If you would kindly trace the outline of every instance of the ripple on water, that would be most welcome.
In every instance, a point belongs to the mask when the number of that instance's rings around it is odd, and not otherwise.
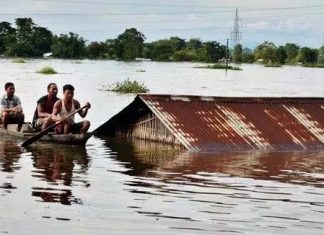
[[[233,233],[262,233],[265,228],[271,233],[285,234],[289,231],[295,231],[296,223],[304,224],[300,228],[301,234],[309,229],[312,224],[317,224],[313,231],[317,234],[322,227],[323,199],[321,195],[324,191],[319,187],[315,188],[314,179],[320,184],[324,173],[321,166],[324,162],[324,156],[323,152],[309,153],[268,153],[260,152],[205,155],[181,153],[172,157],[155,160],[153,155],[141,155],[139,150],[137,154],[130,156],[115,156],[120,161],[126,161],[132,164],[124,166],[132,168],[132,172],[138,172],[135,178],[124,183],[127,191],[137,195],[131,206],[135,208],[137,212],[147,216],[161,219],[161,215],[167,215],[171,223],[176,223],[174,217],[184,218],[182,226],[169,226],[176,229],[202,229],[206,232],[214,231],[215,222],[220,228],[218,231]],[[154,162],[153,166],[146,164],[146,158],[150,163]],[[190,211],[190,217],[183,214]],[[141,172],[134,168],[141,167]],[[145,203],[140,202],[141,197]],[[310,217],[309,210],[313,213]],[[130,171],[124,171],[126,175]],[[191,221],[190,226],[187,220]],[[142,167],[147,166],[147,170]]]
[[[93,231],[98,226],[103,230],[112,225],[114,231],[120,231],[128,226],[136,226],[143,233],[156,229],[167,233],[178,234],[193,233],[216,234],[220,233],[229,234],[241,233],[248,234],[262,234],[266,231],[271,234],[309,233],[320,234],[324,226],[323,214],[324,210],[323,168],[324,158],[322,152],[304,153],[270,153],[260,152],[238,153],[221,153],[213,155],[202,155],[173,150],[163,150],[161,153],[151,145],[146,150],[143,146],[123,147],[125,143],[121,143],[121,147],[116,147],[113,142],[99,140],[96,147],[96,138],[90,148],[80,148],[60,147],[59,150],[48,145],[41,145],[31,148],[28,153],[12,152],[11,165],[17,164],[22,167],[10,172],[1,167],[0,177],[5,176],[0,185],[0,195],[6,194],[2,199],[21,198],[31,205],[27,215],[34,214],[52,226],[79,223],[83,231]],[[18,210],[12,214],[19,217]],[[107,221],[113,221],[108,226]]]

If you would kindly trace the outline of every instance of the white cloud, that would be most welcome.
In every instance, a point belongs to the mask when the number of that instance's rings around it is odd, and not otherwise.
[[[268,29],[272,28],[272,24],[268,23],[270,22],[263,21],[259,21],[259,22],[245,24],[245,25],[243,26],[249,29],[258,30],[270,30]]]
[[[32,4],[31,3],[29,9],[34,12],[38,12],[43,11],[48,9],[48,5],[47,1],[44,1],[41,0],[37,1],[33,1]]]
[[[324,26],[323,14],[324,10],[324,3],[320,0],[284,0],[247,0],[243,1],[235,0],[153,0],[96,0],[93,4],[89,4],[90,0],[20,0],[18,5],[16,1],[8,0],[1,0],[2,5],[0,9],[0,21],[6,20],[12,22],[18,17],[31,17],[36,24],[47,28],[58,34],[61,33],[74,32],[90,40],[102,40],[115,37],[127,28],[136,27],[146,36],[148,41],[174,36],[178,36],[184,38],[195,37],[207,40],[226,41],[232,30],[235,8],[239,8],[239,14],[243,21],[243,39],[248,42],[254,42],[261,34],[273,40],[284,41],[285,38],[298,42],[307,42],[304,37],[318,38],[321,43],[322,35],[321,30]],[[278,8],[288,7],[311,6],[314,5],[323,5],[323,7],[284,10]],[[48,13],[68,13],[65,15],[45,15]],[[94,13],[93,15],[82,15],[82,13]],[[22,15],[9,15],[18,12]],[[257,10],[263,8],[272,8],[267,10]],[[188,14],[179,14],[182,12],[188,12]],[[207,12],[205,13],[193,13],[195,12]],[[111,15],[105,13],[116,13]],[[175,14],[164,14],[166,13],[177,13]],[[291,39],[291,34],[295,36]],[[104,13],[100,15],[95,13]]]
[[[284,32],[290,33],[295,32],[303,32],[309,30],[309,31],[314,30],[313,25],[313,24],[307,22],[301,23],[291,20],[287,20],[289,21],[280,21],[276,22],[270,21],[262,21],[251,23],[246,24],[244,28],[254,31],[268,31],[275,32],[275,31],[283,33]]]

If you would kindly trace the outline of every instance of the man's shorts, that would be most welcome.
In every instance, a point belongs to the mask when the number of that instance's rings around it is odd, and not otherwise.
[[[17,115],[13,112],[10,112],[9,115],[9,119],[8,124],[17,124],[19,119]],[[2,123],[2,112],[0,115],[0,123]]]
[[[73,134],[79,134],[81,129],[83,125],[83,122],[79,122],[77,123],[73,123],[71,127],[70,132]],[[58,134],[63,134],[64,132],[64,124],[61,123],[59,124],[55,127],[55,132]]]
[[[40,118],[36,119],[36,120],[34,124],[34,128],[38,130],[40,130],[41,129],[43,124],[44,124],[45,121],[44,118]]]

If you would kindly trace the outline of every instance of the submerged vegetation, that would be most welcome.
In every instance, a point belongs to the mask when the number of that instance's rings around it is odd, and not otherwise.
[[[22,58],[17,58],[12,61],[14,63],[25,63],[25,60]]]
[[[282,67],[282,64],[276,63],[268,63],[263,66],[267,67]]]
[[[243,70],[240,68],[235,66],[227,65],[227,66],[224,64],[212,64],[214,65],[200,66],[198,68],[216,69],[221,69],[236,70]]]
[[[48,74],[57,74],[57,73],[53,68],[49,66],[46,66],[41,69],[42,70],[37,71],[37,73]]]
[[[303,64],[303,67],[316,68],[324,68],[324,63],[320,63],[316,64]]]
[[[118,92],[123,93],[146,93],[150,90],[142,83],[140,83],[136,81],[132,81],[128,79],[126,81],[114,83],[112,86],[104,87],[103,86],[103,90],[110,91]]]

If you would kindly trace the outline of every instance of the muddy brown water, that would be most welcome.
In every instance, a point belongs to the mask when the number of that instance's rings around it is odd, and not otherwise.
[[[324,151],[310,152],[223,152],[211,154],[191,153],[167,146],[139,141],[131,141],[100,137],[92,137],[85,147],[77,147],[46,144],[36,144],[27,149],[20,148],[21,140],[1,135],[0,143],[0,234],[184,234],[323,234],[324,224]],[[22,98],[26,119],[31,118],[37,97],[43,94],[47,83],[54,81],[60,86],[66,83],[75,84],[77,97],[81,102],[90,101],[92,105],[88,118],[92,123],[92,130],[123,108],[133,99],[135,95],[121,95],[99,90],[102,85],[124,80],[128,77],[146,83],[153,93],[165,93],[238,96],[323,96],[322,81],[324,70],[289,67],[268,70],[260,66],[246,65],[241,72],[229,72],[226,76],[223,72],[193,68],[191,63],[127,63],[108,61],[89,61],[31,60],[24,64],[15,64],[8,60],[0,60],[1,81],[0,86],[7,80],[15,81],[18,95]],[[34,71],[48,64],[61,73],[53,76],[40,75]]]

